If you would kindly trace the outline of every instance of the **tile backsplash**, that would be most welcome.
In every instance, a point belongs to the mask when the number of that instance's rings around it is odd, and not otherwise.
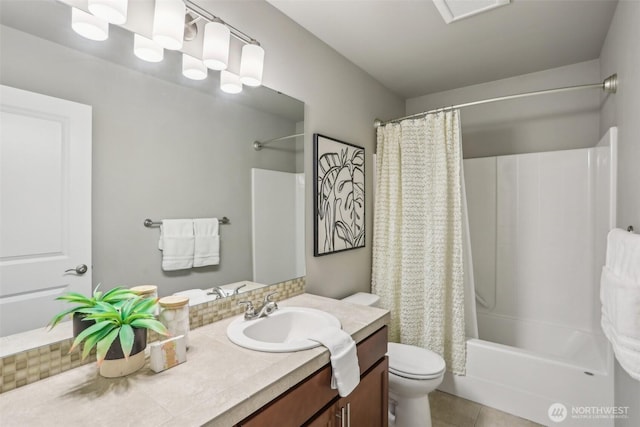
[[[81,359],[80,347],[69,353],[74,338],[67,338],[57,342],[9,355],[0,358],[0,394],[11,390],[86,364],[95,362],[95,349],[85,360]],[[305,278],[301,277],[258,289],[221,299],[208,302],[190,307],[190,328],[194,329],[243,312],[243,307],[238,305],[238,301],[244,300],[261,301],[267,293],[278,292],[272,299],[277,302],[304,293],[305,287]],[[158,335],[150,330],[148,337],[150,343],[159,339]]]

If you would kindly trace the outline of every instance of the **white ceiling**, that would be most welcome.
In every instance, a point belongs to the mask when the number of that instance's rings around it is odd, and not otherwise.
[[[512,0],[509,5],[446,25],[431,0],[266,0],[343,55],[398,95],[407,98],[557,67],[598,58],[616,5],[617,0]]]

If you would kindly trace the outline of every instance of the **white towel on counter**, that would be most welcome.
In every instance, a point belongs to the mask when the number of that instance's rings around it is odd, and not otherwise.
[[[606,264],[602,269],[600,294],[602,305],[602,312],[601,325],[605,335],[611,343],[618,362],[633,378],[640,380],[640,235],[631,233],[618,229],[613,229],[607,237],[607,247]]]
[[[163,251],[162,268],[165,271],[170,271],[193,268],[194,258],[194,242],[193,219],[173,219],[171,220],[163,220],[160,229],[159,249]]]
[[[360,370],[357,357],[356,344],[349,334],[336,327],[326,327],[313,334],[309,339],[319,342],[329,349],[332,368],[332,374],[331,387],[338,390],[339,395],[342,397],[349,395],[359,383],[360,379]]]
[[[201,267],[211,265],[218,265],[220,261],[220,250],[219,221],[217,218],[193,219],[193,226],[195,238],[195,248],[193,264],[194,267]]]

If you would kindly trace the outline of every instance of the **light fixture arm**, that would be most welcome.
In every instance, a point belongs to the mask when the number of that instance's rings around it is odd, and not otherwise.
[[[246,44],[259,44],[255,39],[231,25],[226,22],[219,17],[213,14],[191,0],[184,0],[187,11],[191,13],[208,22],[219,22],[223,24],[229,28],[231,35],[242,42]]]

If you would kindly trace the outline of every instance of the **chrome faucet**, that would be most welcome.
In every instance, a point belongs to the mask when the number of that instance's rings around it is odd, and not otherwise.
[[[248,285],[245,283],[233,289],[233,295],[237,295],[239,294],[239,290],[244,287]]]
[[[227,295],[223,289],[219,286],[216,286],[212,288],[211,291],[207,292],[208,295],[216,295],[218,299],[223,298],[225,298]]]
[[[224,291],[226,290],[220,287],[221,286],[216,286],[211,289],[212,290],[206,293],[209,295],[216,295],[217,299],[224,298],[231,295],[238,295],[240,289],[246,286],[246,283],[229,290],[232,293],[228,293]]]
[[[244,316],[245,320],[252,320],[267,316],[271,314],[277,310],[278,306],[276,302],[270,300],[270,297],[277,294],[277,292],[268,293],[264,298],[261,308],[256,309],[251,301],[241,301],[237,304],[242,305],[246,305]]]

